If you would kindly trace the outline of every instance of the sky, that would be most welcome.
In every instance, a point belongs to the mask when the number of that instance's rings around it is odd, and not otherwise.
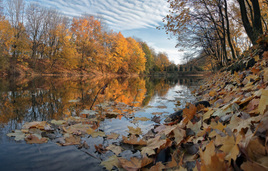
[[[26,0],[32,2],[38,2],[43,6],[55,8],[61,12],[61,13],[70,17],[79,16],[84,13],[95,15],[100,15],[105,21],[109,28],[117,32],[121,32],[125,37],[133,37],[138,38],[146,42],[149,46],[154,48],[158,52],[165,52],[168,54],[169,60],[174,62],[176,64],[182,63],[183,52],[180,52],[175,48],[176,44],[176,39],[169,39],[170,36],[166,34],[164,30],[157,30],[156,27],[161,26],[165,23],[162,22],[163,17],[167,15],[169,10],[169,5],[166,0]]]

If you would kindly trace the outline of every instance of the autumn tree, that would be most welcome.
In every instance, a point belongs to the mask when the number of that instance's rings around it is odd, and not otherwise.
[[[44,43],[44,37],[46,33],[47,29],[47,25],[48,19],[47,20],[48,15],[46,14],[48,14],[46,9],[35,3],[33,3],[29,5],[26,10],[27,26],[26,25],[27,31],[31,39],[31,58],[35,60],[35,62],[37,58],[41,58],[38,48]]]
[[[78,54],[80,57],[80,69],[83,70],[93,65],[91,64],[96,64],[97,58],[97,47],[98,49],[97,43],[101,36],[101,27],[102,29],[101,23],[92,16],[83,16],[79,18],[73,18],[72,27],[71,25],[71,30],[73,34],[73,40],[75,43]]]
[[[153,57],[150,49],[146,42],[140,42],[140,43],[142,47],[142,49],[145,54],[146,61],[145,68],[145,72],[148,73],[150,72],[153,66],[154,60],[153,62]]]
[[[12,44],[13,30],[10,24],[5,18],[6,17],[0,17],[0,71],[4,71],[9,66],[10,52],[10,47]]]
[[[11,54],[12,52],[12,58],[13,64],[10,66],[14,67],[15,63],[14,62],[20,61],[24,58],[26,58],[28,57],[29,49],[29,41],[28,36],[26,32],[26,30],[24,26],[24,16],[25,4],[23,0],[11,0],[7,2],[7,10],[8,18],[12,27],[13,27],[13,35],[14,39],[12,43]]]
[[[131,73],[138,73],[138,74],[144,71],[145,71],[145,66],[146,60],[145,55],[142,49],[142,48],[138,42],[136,42],[136,40],[130,37],[128,39],[127,37],[128,46],[127,61],[130,74]]]

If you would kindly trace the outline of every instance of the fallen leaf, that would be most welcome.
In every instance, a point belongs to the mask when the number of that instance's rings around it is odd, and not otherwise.
[[[175,141],[177,144],[177,145],[181,143],[182,140],[184,140],[184,138],[186,135],[186,131],[180,128],[177,128],[173,130],[174,136],[175,137]]]
[[[262,90],[262,94],[260,99],[258,109],[260,113],[260,114],[264,114],[267,109],[268,103],[268,90]]]
[[[100,144],[98,145],[94,145],[96,152],[100,153],[101,154],[105,153],[107,150],[102,146],[104,145]]]
[[[123,136],[122,135],[123,143],[134,145],[147,145],[147,142],[141,139],[139,141],[138,138],[134,135],[132,134],[129,139],[127,137]]]
[[[151,119],[144,117],[137,117],[133,119],[135,120],[139,121],[137,120],[142,121],[147,121]]]
[[[128,125],[129,131],[126,132],[130,132],[128,133],[136,135],[141,135],[142,133],[141,128],[138,127],[136,128],[129,126]]]
[[[51,123],[55,125],[59,125],[57,126],[62,125],[68,123],[64,120],[52,120]]]
[[[32,144],[40,144],[45,143],[49,140],[47,138],[43,138],[39,139],[38,137],[33,134],[29,134],[31,135],[27,135],[25,139],[27,143]]]
[[[114,140],[118,139],[119,135],[120,134],[112,133],[109,135],[107,135],[107,139],[114,139]]]
[[[191,104],[190,103],[189,109],[187,108],[186,107],[183,111],[183,117],[185,118],[184,123],[188,123],[189,120],[190,122],[191,118],[192,120],[197,111],[197,107],[195,105]]]
[[[15,130],[15,132],[13,133],[8,133],[7,136],[11,137],[15,137],[15,141],[19,141],[24,140],[26,136],[25,133],[24,133],[20,130]]]
[[[65,143],[61,145],[64,145],[62,146],[75,145],[79,145],[81,140],[82,139],[78,136],[70,134],[66,133],[68,134],[65,134]]]
[[[144,156],[148,155],[149,156],[156,154],[154,149],[153,149],[149,147],[145,147],[141,148],[141,154]]]
[[[165,169],[165,166],[161,163],[163,162],[157,162],[156,164],[149,169],[149,171],[160,171]]]
[[[101,162],[101,165],[106,166],[104,167],[108,170],[112,170],[114,166],[118,168],[119,168],[120,164],[119,165],[119,161],[116,155],[112,155],[114,156],[109,157],[109,159],[105,161]]]
[[[111,144],[107,147],[106,148],[106,149],[111,151],[117,155],[119,155],[122,151],[123,150],[122,147]]]
[[[119,161],[122,167],[127,170],[138,170],[144,167],[153,162],[153,159],[145,157],[141,159],[134,157],[133,156],[130,160],[130,161],[126,159],[122,158],[118,158]]]
[[[95,138],[99,136],[101,137],[105,137],[106,136],[104,132],[100,131],[96,132],[95,132],[91,134],[92,138]]]

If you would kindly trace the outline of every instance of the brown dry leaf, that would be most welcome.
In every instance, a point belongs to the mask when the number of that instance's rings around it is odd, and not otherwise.
[[[235,161],[237,157],[240,152],[239,153],[239,149],[235,140],[233,136],[225,136],[227,137],[222,137],[222,140],[221,140],[223,144],[220,149],[221,150],[225,153],[225,159],[229,161],[230,164],[231,160],[232,158]]]
[[[216,155],[215,150],[214,141],[210,141],[210,142],[207,146],[206,144],[206,148],[204,152],[203,153],[202,149],[198,150],[200,151],[200,157],[203,164],[207,166],[208,165],[210,165],[212,161],[211,158],[211,157]]]
[[[149,147],[144,147],[141,149],[141,153],[143,156],[147,156],[146,155],[150,156],[155,154],[155,150]]]
[[[106,148],[106,149],[111,151],[117,155],[118,155],[122,152],[123,148],[122,147],[111,144],[107,147]]]
[[[35,128],[43,130],[49,130],[51,129],[49,124],[45,121],[39,122],[40,121],[36,121],[32,122],[27,122],[23,125],[22,130],[27,130],[31,128]]]
[[[89,135],[93,133],[94,131],[89,125],[85,125],[80,123],[78,124],[72,125],[68,127],[67,128],[63,127],[64,131],[71,134],[76,134],[85,133],[89,134]]]
[[[254,170],[263,171],[267,171],[268,169],[268,167],[264,167],[266,166],[261,165],[256,162],[246,161],[248,162],[244,162],[241,166],[241,170],[242,169],[245,171],[250,171]]]
[[[119,161],[116,155],[112,155],[114,156],[109,157],[109,159],[105,161],[101,162],[101,165],[105,166],[107,170],[112,170],[112,169],[115,165],[118,169],[120,165],[119,162]]]
[[[260,113],[260,114],[264,114],[267,109],[268,103],[268,90],[262,90],[262,94],[260,99],[258,109]]]
[[[260,158],[261,158],[266,155],[266,150],[265,146],[264,146],[259,138],[255,136],[255,137],[252,138],[248,144],[248,146],[246,148],[247,153],[250,158],[251,159],[255,161],[259,159]]]
[[[152,166],[149,170],[150,171],[160,171],[165,169],[165,166],[161,163],[163,162],[157,162],[156,165]]]
[[[172,160],[166,164],[166,168],[168,169],[169,168],[173,168],[178,166],[178,164],[175,159],[174,155],[172,155]]]
[[[70,134],[65,134],[65,143],[61,145],[64,145],[62,146],[75,145],[79,145],[81,140],[82,139],[78,136],[77,136]]]
[[[43,138],[39,139],[38,137],[33,134],[29,134],[31,135],[27,135],[25,139],[27,143],[32,144],[40,144],[45,143],[49,140],[47,138]]]
[[[210,117],[214,112],[214,111],[211,107],[203,116],[203,121],[210,118]]]
[[[177,144],[177,145],[181,143],[182,140],[184,140],[184,138],[186,135],[186,131],[180,128],[177,128],[173,130],[174,136],[175,137],[175,141]]]
[[[154,115],[162,115],[164,113],[162,112],[154,112],[150,114]]]
[[[92,138],[95,138],[99,136],[101,137],[105,137],[106,136],[104,132],[100,131],[96,132],[95,132],[91,134]]]
[[[156,106],[157,108],[162,109],[166,109],[168,107],[166,106]]]
[[[215,123],[217,122],[211,122],[211,124],[210,124],[212,129],[216,129],[221,131],[225,130],[223,129],[226,128],[226,124],[225,127],[221,122]]]
[[[186,107],[183,111],[183,117],[185,118],[184,123],[188,123],[188,121],[190,121],[194,116],[196,114],[197,108],[195,105],[191,104],[190,103],[189,109],[187,108]]]
[[[220,154],[214,154],[214,155],[210,157],[211,163],[207,165],[203,165],[203,162],[201,166],[201,171],[222,171],[227,170],[228,166],[227,165],[224,161],[224,154],[222,153],[218,153]]]
[[[153,162],[153,159],[145,157],[141,159],[134,157],[133,156],[130,160],[130,161],[126,159],[122,158],[118,158],[119,162],[124,169],[133,171],[138,170],[144,167]]]
[[[138,127],[136,128],[129,126],[128,125],[129,131],[126,132],[130,132],[128,133],[136,135],[141,135],[142,133],[141,128]]]
[[[94,145],[96,151],[101,154],[105,153],[107,150],[102,146],[104,145],[100,144],[98,145]]]
[[[109,135],[107,135],[107,139],[114,139],[114,140],[118,139],[119,135],[120,134],[112,133]]]
[[[251,72],[253,72],[253,74],[257,74],[260,70],[261,69],[253,68],[252,67]]]
[[[135,118],[134,119],[134,120],[139,121],[147,121],[151,119],[144,117],[137,117]]]
[[[186,127],[191,129],[191,130],[195,132],[195,134],[196,134],[202,130],[200,128],[202,124],[201,121],[200,119],[200,121],[194,124],[190,121],[188,123]]]
[[[259,104],[260,99],[256,99],[256,98],[252,100],[251,100],[247,106],[247,110],[245,111],[250,112],[256,109]]]
[[[141,139],[138,141],[138,139],[135,135],[131,135],[129,139],[127,137],[123,136],[122,135],[123,143],[135,145],[147,145],[147,142]]]
[[[264,71],[263,78],[264,76],[263,80],[264,82],[268,82],[268,68],[265,68]]]

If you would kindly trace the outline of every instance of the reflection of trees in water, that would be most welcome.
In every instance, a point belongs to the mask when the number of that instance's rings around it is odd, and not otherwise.
[[[143,100],[146,93],[145,80],[140,78],[101,80],[95,80],[79,78],[75,79],[49,78],[44,78],[42,79],[35,79],[25,84],[17,84],[13,82],[0,82],[0,123],[1,125],[16,123],[16,125],[9,129],[16,129],[17,123],[21,123],[22,121],[26,121],[60,119],[65,115],[78,115],[82,110],[90,108],[96,98],[96,102],[95,104],[102,103],[107,100],[126,103],[126,104],[136,106],[141,106]],[[107,88],[103,91],[98,91],[107,83]],[[73,103],[69,101],[73,99]]]
[[[18,124],[24,121],[33,121],[37,120],[39,121],[55,119],[60,119],[67,115],[79,115],[80,112],[85,109],[90,109],[93,103],[95,105],[108,101],[113,101],[117,103],[122,102],[130,106],[135,106],[137,107],[147,105],[154,95],[164,96],[170,88],[175,86],[179,80],[179,84],[187,84],[195,81],[181,81],[181,79],[170,79],[135,78],[101,79],[95,79],[95,80],[83,78],[56,78],[48,77],[46,78],[37,78],[27,82],[27,81],[17,84],[11,81],[4,81],[0,80],[0,126],[3,126],[9,123],[10,130],[15,130]]]

